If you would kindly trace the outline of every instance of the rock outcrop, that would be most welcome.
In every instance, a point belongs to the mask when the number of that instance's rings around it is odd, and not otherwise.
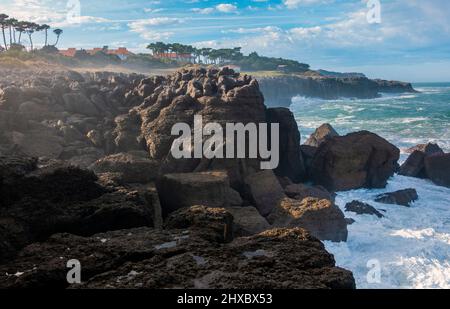
[[[154,226],[154,222],[157,212],[156,200],[150,198],[150,191],[120,188],[113,189],[104,187],[97,183],[97,178],[92,172],[65,165],[56,165],[30,171],[30,163],[22,159],[18,165],[17,159],[11,159],[5,164],[1,164],[2,174],[1,187],[0,228],[3,232],[0,241],[3,250],[0,251],[0,262],[13,257],[18,250],[28,244],[45,239],[54,233],[65,232],[88,236],[96,233],[114,230],[144,226]]]
[[[358,201],[353,201],[351,202],[346,204],[345,209],[348,212],[353,212],[359,215],[367,214],[370,215],[374,215],[378,217],[378,218],[382,218],[385,216],[384,215],[380,213],[377,209],[370,205],[369,204]]]
[[[318,147],[324,142],[328,139],[334,137],[339,136],[339,135],[330,124],[324,124],[317,128],[316,130],[309,138],[305,143],[305,145],[313,147]]]
[[[190,229],[161,231],[145,228],[141,228],[94,235],[90,237],[81,237],[68,234],[56,234],[45,242],[31,245],[24,249],[16,260],[0,267],[0,288],[36,288],[43,287],[64,288],[69,287],[66,279],[67,271],[66,264],[68,260],[74,258],[79,259],[82,266],[82,284],[71,286],[75,288],[101,288],[166,289],[170,288],[225,289],[245,288],[250,289],[272,288],[283,289],[291,288],[350,289],[355,288],[355,282],[351,273],[335,266],[334,256],[326,252],[322,243],[302,229],[273,229],[255,236],[238,238],[227,244],[218,243],[213,240],[201,238],[203,234],[191,233]]]
[[[444,154],[443,150],[436,144],[429,143],[425,145],[419,145],[413,148],[409,149],[409,151],[411,154],[405,162],[406,163],[402,164],[399,170],[399,174],[405,176],[421,178],[428,178],[428,176],[425,167],[425,158],[434,154]]]
[[[411,92],[416,92],[413,88],[411,84],[407,83],[393,81],[371,80],[365,77],[332,78],[316,76],[311,77],[305,76],[287,76],[266,77],[258,78],[267,105],[273,107],[287,107],[291,105],[293,97],[297,96],[314,97],[324,99],[354,98],[365,99],[378,98],[382,92],[398,93]]]
[[[315,183],[323,186],[329,190],[334,191],[342,191],[361,188],[382,188],[386,186],[388,180],[394,173],[397,168],[397,163],[400,153],[399,149],[382,138],[375,134],[366,131],[362,131],[342,136],[330,138],[323,142],[317,150],[311,163],[310,173]]]
[[[433,155],[425,157],[425,167],[426,173],[428,178],[438,185],[443,186],[450,188],[450,153],[442,154],[437,153]]]
[[[375,201],[380,203],[389,204],[394,204],[403,206],[410,207],[410,204],[415,201],[419,198],[416,190],[414,189],[407,189],[403,190],[399,190],[399,191],[382,194],[376,197]]]

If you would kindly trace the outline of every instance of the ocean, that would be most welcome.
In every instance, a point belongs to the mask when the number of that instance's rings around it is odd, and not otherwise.
[[[343,211],[346,203],[356,200],[366,202],[384,212],[385,218],[379,219],[374,216],[345,213],[346,217],[354,219],[355,223],[349,226],[349,237],[346,243],[325,242],[328,251],[334,254],[338,266],[351,270],[354,274],[358,288],[450,288],[450,189],[434,185],[430,181],[395,175],[389,181],[387,188],[380,190],[368,190],[364,189],[338,193],[336,203]],[[408,155],[404,150],[421,143],[434,142],[439,144],[446,152],[450,152],[450,83],[414,84],[419,93],[394,95],[385,93],[381,98],[365,100],[353,100],[345,99],[329,101],[299,97],[294,98],[291,107],[296,119],[304,142],[313,131],[323,123],[330,123],[341,136],[353,131],[366,130],[376,133],[401,149],[401,161],[405,161]],[[410,208],[394,205],[387,205],[374,202],[374,197],[381,193],[389,192],[413,187],[418,191],[419,199]]]

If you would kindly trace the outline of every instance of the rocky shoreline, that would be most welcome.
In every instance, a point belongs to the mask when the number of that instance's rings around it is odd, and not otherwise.
[[[413,93],[417,92],[410,83],[406,83],[397,81],[376,80],[372,80],[365,77],[345,77],[341,78],[325,77],[282,76],[275,77],[263,77],[258,79],[262,91],[265,97],[266,106],[277,107],[275,106],[288,107],[291,105],[293,96],[300,96],[316,98],[328,100],[334,100],[342,98],[371,99],[380,97],[381,93]]]
[[[182,69],[169,76],[150,77],[107,73],[45,72],[8,71],[0,76],[0,243],[0,288],[37,287],[68,288],[66,261],[77,258],[82,266],[82,284],[71,287],[93,288],[356,288],[352,273],[335,266],[334,258],[325,249],[321,241],[345,242],[348,236],[346,215],[335,205],[333,192],[361,188],[382,188],[398,169],[399,149],[374,133],[363,131],[340,137],[329,125],[322,126],[303,146],[293,114],[286,108],[267,108],[257,80],[225,68],[221,69],[193,67]],[[171,135],[171,125],[181,122],[192,124],[195,115],[202,115],[207,122],[280,123],[280,164],[276,170],[260,170],[260,159],[173,159],[170,150],[175,137]],[[444,153],[444,159],[424,158],[427,177],[444,186],[447,180],[437,168],[446,158]],[[357,205],[350,209],[360,212],[373,211],[371,207]],[[403,201],[401,193],[393,198]]]

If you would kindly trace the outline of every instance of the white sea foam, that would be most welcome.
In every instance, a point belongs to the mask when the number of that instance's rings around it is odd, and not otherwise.
[[[347,243],[337,243],[326,242],[327,249],[334,254],[338,265],[353,271],[358,288],[450,288],[450,189],[437,186],[426,180],[405,177],[396,175],[391,179],[387,188],[383,190],[358,190],[338,193],[337,204],[345,212],[345,204],[354,200],[358,200],[369,203],[380,210],[385,210],[385,218],[381,219],[368,215],[359,215],[349,212],[345,213],[347,217],[352,218],[357,222],[349,226],[349,238]],[[372,201],[377,194],[398,190],[406,188],[415,188],[419,195],[419,200],[413,204],[411,208],[394,205],[380,204]],[[378,260],[381,265],[381,283],[369,283],[366,276],[370,270],[367,266],[369,260]]]

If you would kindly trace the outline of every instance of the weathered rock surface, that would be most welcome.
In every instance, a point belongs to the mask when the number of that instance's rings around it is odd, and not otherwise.
[[[304,198],[311,197],[333,201],[335,200],[335,194],[330,193],[324,188],[320,186],[310,186],[303,184],[292,184],[285,187],[285,192],[287,196],[294,199],[303,200]]]
[[[71,286],[77,288],[204,288],[293,288],[350,289],[355,288],[355,282],[351,273],[335,266],[334,257],[325,251],[323,244],[302,229],[274,229],[255,236],[238,238],[228,244],[223,244],[202,238],[199,234],[191,234],[189,230],[159,231],[145,228],[99,234],[88,238],[65,234],[54,235],[48,241],[31,245],[24,249],[15,261],[0,267],[0,288],[30,288],[43,287],[64,288],[68,287],[66,277],[67,271],[66,264],[69,259],[78,258],[82,266],[82,284]]]
[[[242,200],[237,192],[230,187],[229,180],[227,173],[223,171],[213,171],[209,172],[190,173],[176,174],[168,174],[159,179],[157,183],[158,191],[163,209],[164,216],[180,208],[188,207],[196,205],[202,205],[210,207],[220,207],[237,206],[242,204]]]
[[[395,204],[404,206],[409,207],[411,203],[415,201],[419,198],[416,190],[414,189],[404,189],[406,190],[401,190],[394,192],[382,194],[376,197],[375,201],[380,203],[389,204]]]
[[[339,135],[330,124],[324,124],[317,128],[316,130],[308,139],[305,143],[305,145],[313,147],[318,147],[324,142],[328,139],[334,137],[339,136]]]
[[[342,212],[334,203],[329,200],[308,197],[302,200],[297,200],[285,198],[281,202],[268,218],[268,220],[273,226],[284,227],[300,227],[308,230],[313,235],[321,240],[330,240],[335,242],[346,241],[348,236],[347,223]]]
[[[117,173],[121,183],[148,183],[156,180],[159,173],[159,165],[156,161],[148,159],[145,152],[131,152],[129,153],[121,153],[108,156],[100,159],[90,166],[90,169],[97,174],[106,173]]]
[[[201,233],[203,238],[216,242],[223,243],[229,242],[233,240],[233,215],[224,208],[211,208],[204,206],[193,206],[188,208],[180,209],[170,214],[166,220],[164,225],[166,229],[186,229],[188,228],[196,233]]]
[[[268,120],[269,123],[278,123],[280,126],[279,143],[280,163],[278,167],[275,171],[276,174],[287,177],[293,181],[298,182],[306,178],[306,172],[300,147],[300,134],[298,126],[292,113],[288,108],[271,108],[267,110]]]
[[[348,212],[353,212],[359,215],[365,215],[363,214],[374,215],[378,217],[378,218],[382,218],[385,216],[384,215],[380,213],[377,209],[370,205],[369,204],[358,201],[353,201],[351,202],[346,204],[345,209]]]
[[[425,167],[428,178],[432,180],[436,184],[441,186],[450,187],[450,152],[445,154],[436,154],[429,156],[425,157]]]
[[[154,202],[146,195],[132,189],[107,189],[97,183],[97,179],[92,172],[69,166],[56,164],[40,169],[34,169],[34,161],[17,163],[10,159],[6,164],[2,164],[2,180],[0,184],[1,199],[0,216],[0,228],[3,232],[0,239],[1,245],[5,249],[0,252],[0,261],[13,257],[17,250],[30,243],[45,239],[54,233],[63,232],[68,232],[80,235],[87,235],[112,230],[144,226],[153,226],[155,217]]]
[[[399,149],[382,138],[375,134],[366,131],[362,131],[343,136],[331,138],[322,143],[315,154],[311,164],[311,168],[310,172],[315,183],[319,184],[332,191],[339,191],[363,188],[382,188],[386,186],[388,180],[395,172],[400,153]]]
[[[267,170],[261,172],[255,173],[247,177],[245,180],[252,203],[256,206],[261,215],[265,217],[270,214],[273,210],[285,196],[284,191],[282,187],[277,178],[271,170]]]
[[[270,229],[270,225],[267,220],[263,217],[261,215],[255,207],[251,206],[247,207],[230,207],[226,209],[233,215],[234,229],[234,235],[238,237],[241,236],[249,236],[257,234]]]

